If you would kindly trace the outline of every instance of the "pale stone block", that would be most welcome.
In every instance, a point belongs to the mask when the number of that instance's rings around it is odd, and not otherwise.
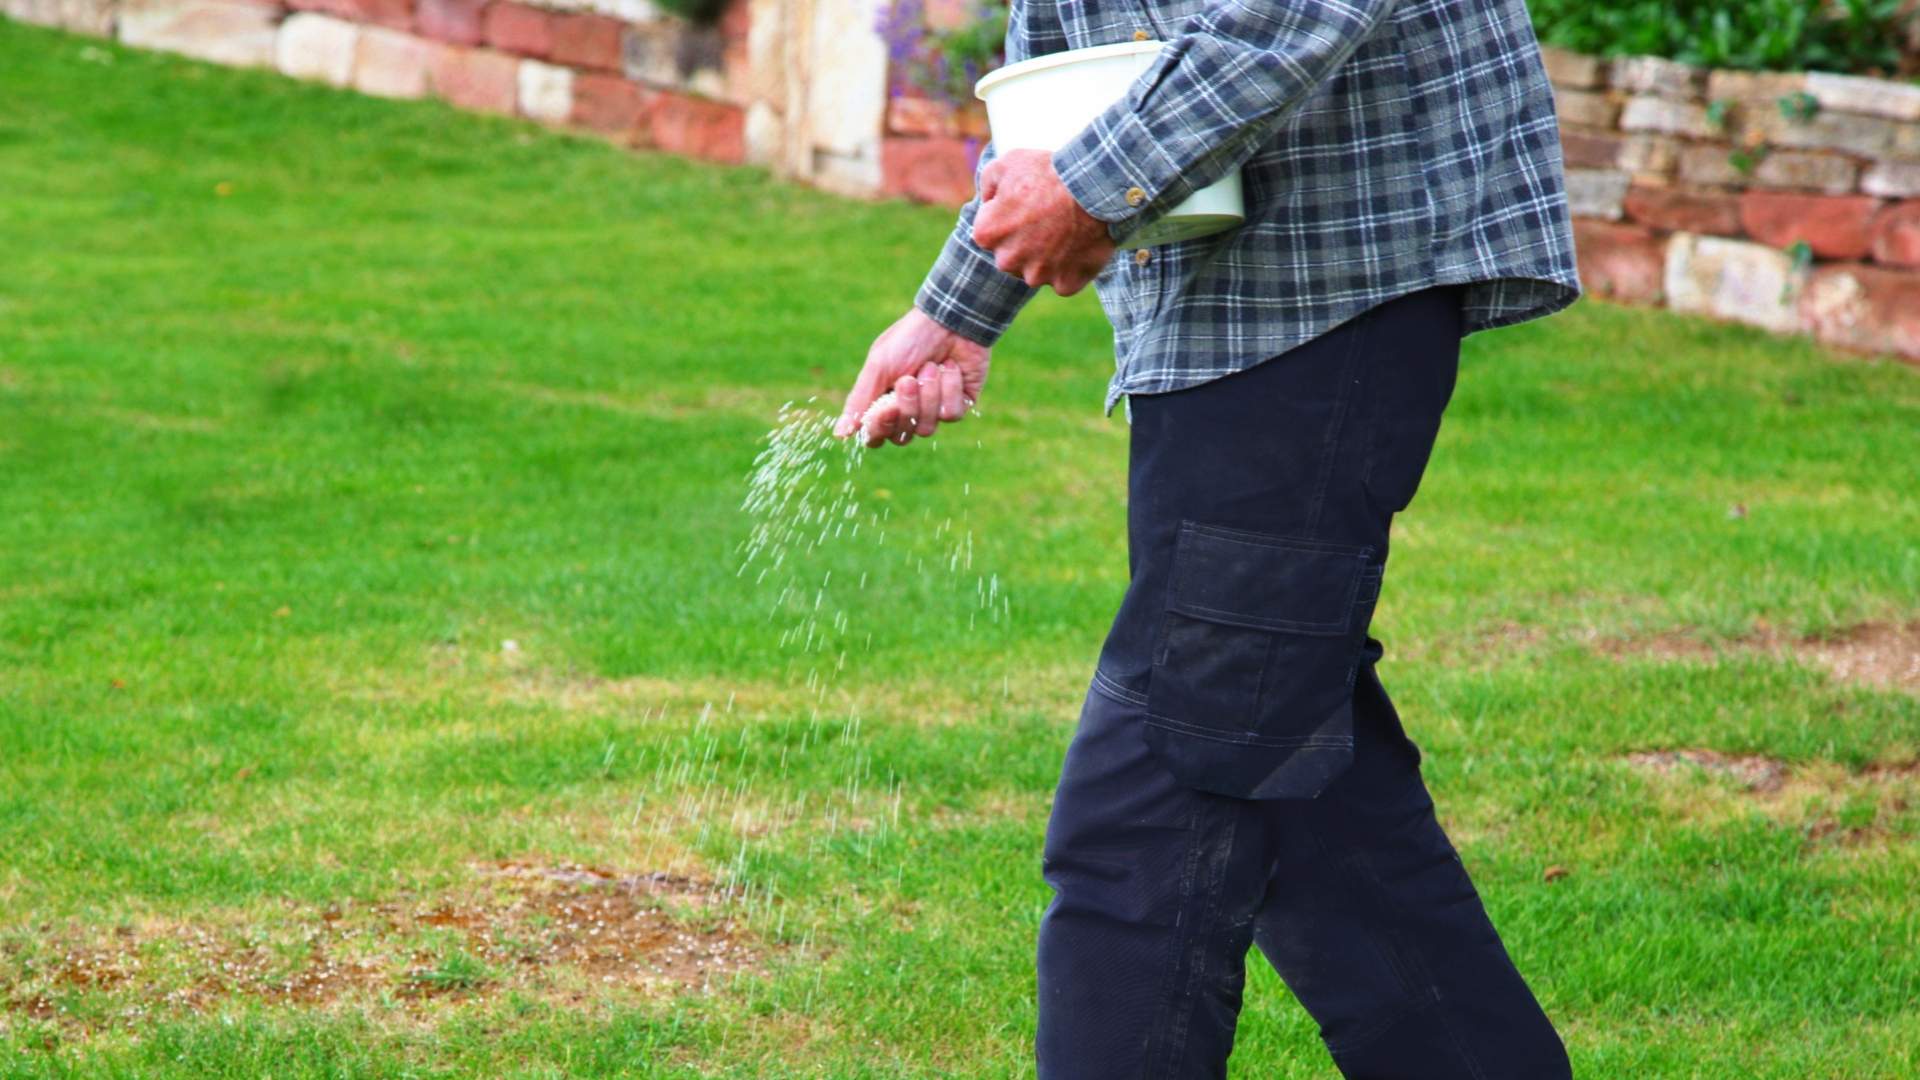
[[[875,192],[880,186],[880,140],[886,107],[889,48],[875,28],[886,3],[882,0],[815,0],[812,8],[811,43],[811,75],[804,102],[804,125],[814,149],[828,153],[815,162],[841,190]]]
[[[1612,64],[1610,79],[1613,88],[1635,94],[1648,94],[1683,100],[1698,98],[1704,79],[1704,70],[1675,61],[1651,56],[1619,57]]]
[[[713,68],[700,68],[692,73],[687,80],[687,89],[698,95],[718,101],[729,101],[728,85],[722,72]]]
[[[1673,310],[1733,320],[1780,332],[1793,332],[1801,327],[1796,301],[1804,277],[1787,254],[1760,244],[1676,232],[1668,243],[1663,288]]]
[[[214,63],[235,66],[272,66],[280,12],[278,7],[213,0],[135,0],[121,8],[117,23],[118,39],[129,46],[167,51]]]
[[[1806,84],[1806,75],[1799,73],[1753,72],[1726,70],[1715,70],[1709,74],[1707,84],[1707,98],[1714,101],[1735,101],[1745,103],[1757,108],[1776,108],[1780,98],[1804,92]]]
[[[1576,89],[1596,89],[1604,86],[1608,76],[1608,62],[1600,58],[1559,48],[1548,46],[1541,49],[1542,60],[1549,79],[1554,85]]]
[[[116,0],[0,0],[0,12],[17,21],[99,37],[112,37]]]
[[[750,100],[763,102],[778,113],[784,113],[787,107],[787,91],[785,14],[789,7],[787,0],[748,0],[747,67],[751,76],[746,92]]]
[[[1613,129],[1620,115],[1620,104],[1603,93],[1556,88],[1553,93],[1557,118],[1563,124],[1605,129]]]
[[[1680,152],[1679,177],[1689,184],[1718,187],[1743,187],[1750,181],[1749,175],[1736,168],[1732,161],[1733,148],[1726,144],[1693,144],[1684,147]]]
[[[1575,216],[1617,221],[1623,216],[1623,203],[1631,182],[1630,173],[1618,170],[1570,169],[1565,172],[1566,188],[1570,213]]]
[[[326,82],[337,87],[345,87],[352,80],[355,55],[361,32],[359,25],[328,16],[303,12],[292,15],[280,27],[275,44],[274,67],[290,77]]]
[[[816,147],[813,154],[811,183],[827,191],[859,197],[869,196],[879,191],[883,182],[879,142],[876,138],[870,154],[859,153],[843,154]]]
[[[1907,158],[1920,157],[1920,123],[1897,123],[1888,150],[1888,156],[1898,158]]]
[[[1649,176],[1668,176],[1674,173],[1679,163],[1682,145],[1679,140],[1664,135],[1650,134],[1636,134],[1624,140],[1617,161],[1620,168],[1632,173]]]
[[[1803,295],[1802,312],[1806,326],[1822,340],[1847,347],[1890,353],[1920,361],[1920,274],[1855,264],[1840,264],[1816,270]]]
[[[517,100],[520,113],[529,118],[550,123],[564,123],[571,117],[573,70],[530,60],[521,60],[517,75],[518,94]]]
[[[744,125],[745,156],[748,163],[771,167],[776,166],[783,158],[785,127],[783,118],[767,102],[759,101],[747,106]]]
[[[679,33],[677,27],[664,23],[626,26],[622,41],[622,72],[628,79],[660,87],[677,88],[682,82],[676,55]]]
[[[1776,108],[1756,108],[1744,110],[1741,126],[1743,138],[1750,143],[1764,142],[1774,146],[1801,149],[1833,150],[1870,158],[1886,155],[1893,146],[1898,125],[1892,120],[1823,110],[1804,120],[1786,117]]]
[[[1678,101],[1659,96],[1641,95],[1630,98],[1620,116],[1620,128],[1626,131],[1648,132],[1697,138],[1710,138],[1718,132],[1708,120],[1706,107],[1696,103]]]
[[[430,73],[434,70],[445,47],[439,43],[385,28],[367,28],[360,41],[353,71],[353,86],[365,94],[383,97],[411,99],[426,97],[430,87]]]
[[[1905,198],[1920,197],[1920,161],[1880,161],[1870,166],[1861,177],[1859,186],[1862,193],[1887,198]]]
[[[1789,151],[1775,151],[1760,159],[1753,171],[1750,182],[1755,187],[1819,192],[1832,195],[1848,194],[1854,190],[1859,168],[1849,159],[1832,155]]]
[[[1817,101],[1821,108],[1906,121],[1920,120],[1920,86],[1864,77],[1812,72],[1805,75],[1805,91]]]

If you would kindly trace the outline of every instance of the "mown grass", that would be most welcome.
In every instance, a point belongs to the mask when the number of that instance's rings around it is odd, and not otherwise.
[[[890,515],[887,545],[832,543],[801,561],[806,574],[874,577],[836,600],[872,642],[829,675],[825,655],[781,647],[769,586],[737,574],[743,478],[781,402],[837,394],[875,332],[903,308],[949,221],[945,211],[840,200],[741,171],[620,153],[589,139],[132,52],[0,22],[0,1019],[0,1076],[1027,1075],[1033,930],[1046,898],[1036,865],[1051,783],[1123,572],[1124,422],[1096,414],[1110,359],[1107,329],[1090,298],[1039,301],[1000,348],[984,415],[929,444],[871,455],[856,475],[864,509]],[[1761,623],[1801,635],[1920,613],[1920,380],[1913,369],[1661,314],[1585,305],[1550,321],[1472,339],[1432,473],[1401,527],[1380,622],[1388,679],[1429,759],[1428,778],[1513,952],[1566,1032],[1582,1076],[1905,1077],[1919,1068],[1915,781],[1894,770],[1920,753],[1920,701],[1737,649],[1714,667],[1595,646],[1674,630],[1730,642]],[[475,864],[503,858],[689,872],[749,890],[732,914],[763,957],[757,973],[678,996],[528,991],[448,952],[428,972],[484,991],[423,1005],[389,993],[283,1008],[240,993],[172,1008],[164,973],[105,988],[54,979],[63,947],[186,925],[273,945],[296,970],[301,936],[330,904],[429,903],[473,889]],[[1234,1076],[1331,1076],[1309,1021],[1258,961]],[[1623,754],[1667,747],[1771,755],[1798,770],[1794,797],[1752,797],[1713,777],[1636,772]],[[1012,600],[1008,619],[979,619],[972,577],[937,569],[952,518]]]

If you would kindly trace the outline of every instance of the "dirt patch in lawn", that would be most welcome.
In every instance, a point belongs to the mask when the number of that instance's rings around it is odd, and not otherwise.
[[[1601,651],[1620,657],[1642,657],[1713,664],[1728,655],[1751,655],[1794,659],[1823,670],[1839,682],[1920,694],[1920,622],[1899,623],[1882,621],[1863,623],[1832,634],[1796,637],[1771,628],[1761,628],[1739,638],[1714,641],[1683,632],[1663,633],[1646,638],[1600,643]]]
[[[1636,768],[1663,774],[1695,769],[1732,780],[1745,790],[1758,793],[1776,793],[1785,783],[1790,771],[1786,762],[1761,756],[1733,756],[1710,750],[1675,750],[1634,753],[1627,756],[1627,761]]]
[[[563,1007],[597,1001],[611,994],[665,996],[700,991],[758,964],[766,952],[736,920],[733,891],[695,878],[558,863],[508,861],[477,864],[469,887],[439,895],[305,907],[195,922],[149,920],[113,928],[41,926],[0,935],[0,1028],[6,1015],[90,1028],[130,1022],[155,1011],[204,1011],[227,999],[248,998],[278,1006],[323,1008],[346,1002],[416,1011],[437,1001],[478,999],[509,991],[540,997]]]
[[[1920,806],[1920,763],[1878,764],[1852,771],[1830,761],[1795,763],[1757,755],[1731,755],[1703,748],[1632,753],[1623,759],[1635,769],[1671,780],[1658,786],[1661,799],[1675,812],[1697,820],[1719,820],[1756,812],[1776,823],[1799,829],[1809,844],[1835,844],[1849,847],[1911,838],[1920,827],[1914,807]],[[1702,774],[1726,782],[1703,785],[1684,781]]]

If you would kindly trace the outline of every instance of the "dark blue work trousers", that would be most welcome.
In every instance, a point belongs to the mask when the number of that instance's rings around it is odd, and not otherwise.
[[[1131,584],[1105,648],[1064,767],[1046,838],[1044,877],[1056,893],[1040,929],[1038,1061],[1040,1080],[1166,1080],[1223,1077],[1235,1034],[1249,946],[1258,945],[1317,1023],[1339,1069],[1352,1080],[1557,1080],[1571,1075],[1562,1043],[1508,956],[1435,813],[1419,772],[1419,758],[1373,668],[1381,650],[1366,631],[1383,572],[1391,518],[1413,498],[1454,384],[1461,327],[1459,292],[1438,288],[1397,299],[1316,340],[1246,371],[1183,391],[1133,398],[1129,519]]]

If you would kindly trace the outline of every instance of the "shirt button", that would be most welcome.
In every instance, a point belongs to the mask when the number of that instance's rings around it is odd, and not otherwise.
[[[1152,254],[1150,249],[1142,248],[1137,250],[1134,259],[1137,265],[1144,267],[1148,265],[1152,260]]]
[[[1141,29],[1134,32],[1133,37],[1133,41],[1143,41],[1150,40],[1151,36],[1148,30]]]
[[[1137,208],[1143,204],[1146,200],[1146,194],[1143,189],[1136,187],[1130,187],[1125,194],[1125,198],[1129,206]]]

